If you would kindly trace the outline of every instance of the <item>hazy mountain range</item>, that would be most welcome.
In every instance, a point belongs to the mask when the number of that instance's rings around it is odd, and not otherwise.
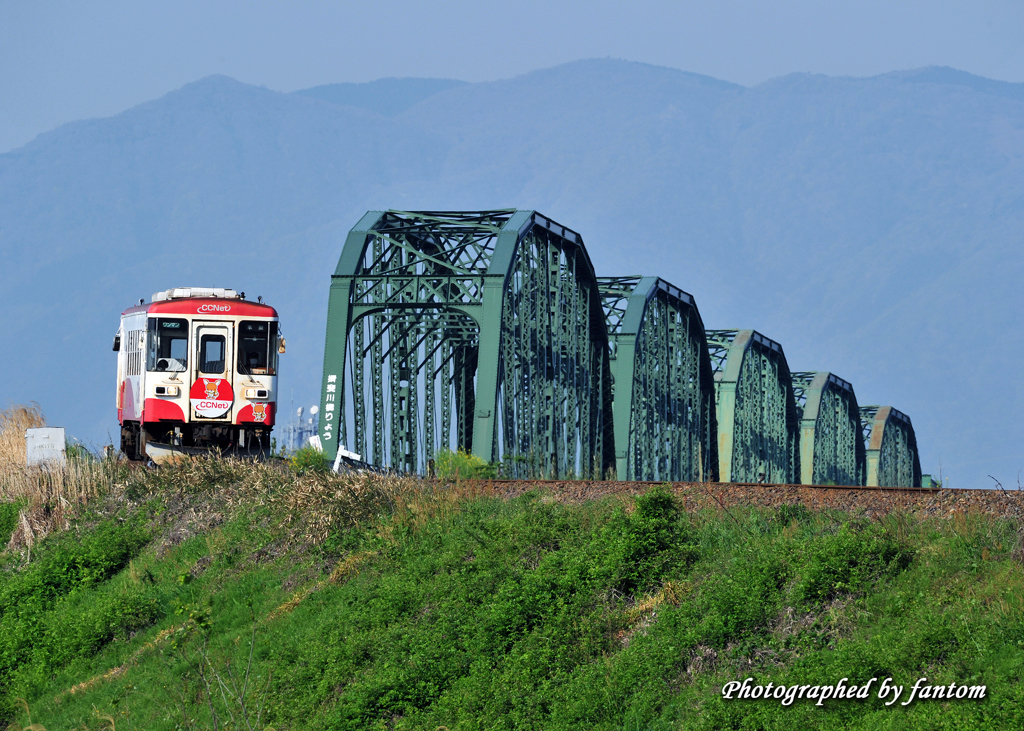
[[[891,404],[913,417],[925,472],[943,471],[952,486],[989,486],[988,473],[1013,486],[1024,463],[1022,284],[1024,280],[1024,87],[937,67],[855,79],[795,74],[749,88],[667,68],[593,59],[486,84],[429,79],[392,79],[280,93],[213,76],[111,117],[67,124],[0,158],[0,301],[5,324],[0,404],[36,400],[52,422],[94,445],[116,436],[113,337],[121,310],[156,291],[176,286],[225,286],[260,295],[279,308],[290,349],[283,362],[282,407],[311,404],[318,394],[329,279],[347,231],[367,209],[534,208],[581,233],[600,275],[657,273],[695,296],[707,327],[753,327],[782,343],[793,370],[831,370],[854,384],[860,403]]]

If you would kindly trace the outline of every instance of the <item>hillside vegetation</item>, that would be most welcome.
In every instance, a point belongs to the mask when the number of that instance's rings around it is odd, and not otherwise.
[[[656,489],[645,495],[568,505],[541,491],[510,500],[493,495],[487,482],[433,483],[387,477],[292,473],[281,464],[256,465],[209,458],[149,471],[113,462],[93,463],[89,472],[49,475],[52,484],[94,479],[93,497],[64,507],[64,520],[31,539],[24,528],[56,505],[9,493],[13,472],[4,473],[0,527],[14,534],[0,570],[0,720],[19,729],[37,723],[48,729],[672,729],[937,729],[1020,728],[1024,721],[1024,588],[1016,523],[960,513],[945,521],[897,513],[880,520],[787,506],[777,509],[685,512],[669,491]],[[751,676],[758,683],[819,685],[889,678],[908,688],[921,676],[933,684],[986,685],[984,700],[920,701],[886,708],[879,699],[814,701],[722,700],[722,685]],[[25,473],[22,485],[44,476]]]

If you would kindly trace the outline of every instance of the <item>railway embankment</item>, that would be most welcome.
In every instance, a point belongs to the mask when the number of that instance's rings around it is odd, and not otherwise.
[[[13,538],[0,556],[0,723],[56,729],[456,729],[689,729],[752,728],[849,729],[1020,728],[1024,721],[1024,548],[1015,492],[849,490],[798,486],[418,480],[376,475],[345,475],[220,459],[191,459],[156,469],[137,469],[115,461],[81,462],[51,473],[8,470],[0,475],[0,524]],[[747,680],[758,697],[725,698],[722,689]],[[764,695],[768,686],[805,691],[791,702]],[[855,685],[869,694],[837,697],[838,689]]]

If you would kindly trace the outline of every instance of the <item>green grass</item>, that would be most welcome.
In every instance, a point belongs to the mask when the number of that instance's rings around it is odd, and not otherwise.
[[[565,506],[538,493],[512,500],[440,488],[364,489],[331,475],[292,476],[219,463],[182,473],[145,471],[71,530],[51,537],[33,552],[31,564],[11,555],[0,577],[0,721],[28,724],[15,698],[26,699],[34,720],[49,729],[110,728],[109,716],[120,729],[195,729],[218,728],[333,729],[855,729],[1020,728],[1024,723],[1024,574],[1016,558],[1017,526],[980,515],[922,521],[900,513],[879,521],[797,508],[682,514],[672,497],[659,489],[641,498]],[[931,682],[985,684],[988,696],[982,701],[923,701],[887,708],[877,699],[826,702],[724,701],[718,691],[727,681],[754,676],[757,683],[816,685],[890,678],[907,686],[925,675]],[[306,530],[318,514],[330,512],[329,530]]]
[[[21,504],[12,502],[0,502],[0,539],[9,539],[17,524]],[[0,550],[4,547],[0,545]]]

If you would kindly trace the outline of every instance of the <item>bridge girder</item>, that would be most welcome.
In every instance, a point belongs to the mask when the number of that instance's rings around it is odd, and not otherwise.
[[[828,372],[795,372],[791,374],[800,428],[800,450],[801,484],[864,485],[866,477],[865,448],[861,430],[860,412],[852,384]]]
[[[702,321],[693,297],[658,277],[631,277],[598,278],[610,336],[616,475],[622,480],[718,481],[718,460],[715,424],[713,375]]]
[[[369,211],[349,233],[331,284],[326,343],[320,434],[326,457],[333,458],[340,442],[361,454],[366,461],[403,472],[425,473],[437,450],[463,448],[489,462],[502,461],[509,477],[562,477],[600,474],[612,465],[611,394],[607,331],[593,268],[580,235],[533,211],[505,210],[465,212]]]
[[[716,407],[720,480],[727,482],[761,482],[794,483],[800,476],[800,456],[798,448],[798,425],[790,371],[781,345],[753,330],[707,330],[706,335],[712,364],[715,369]]]
[[[860,410],[866,454],[866,485],[882,487],[921,487],[922,474],[914,429],[909,416],[890,406],[862,406]]]

